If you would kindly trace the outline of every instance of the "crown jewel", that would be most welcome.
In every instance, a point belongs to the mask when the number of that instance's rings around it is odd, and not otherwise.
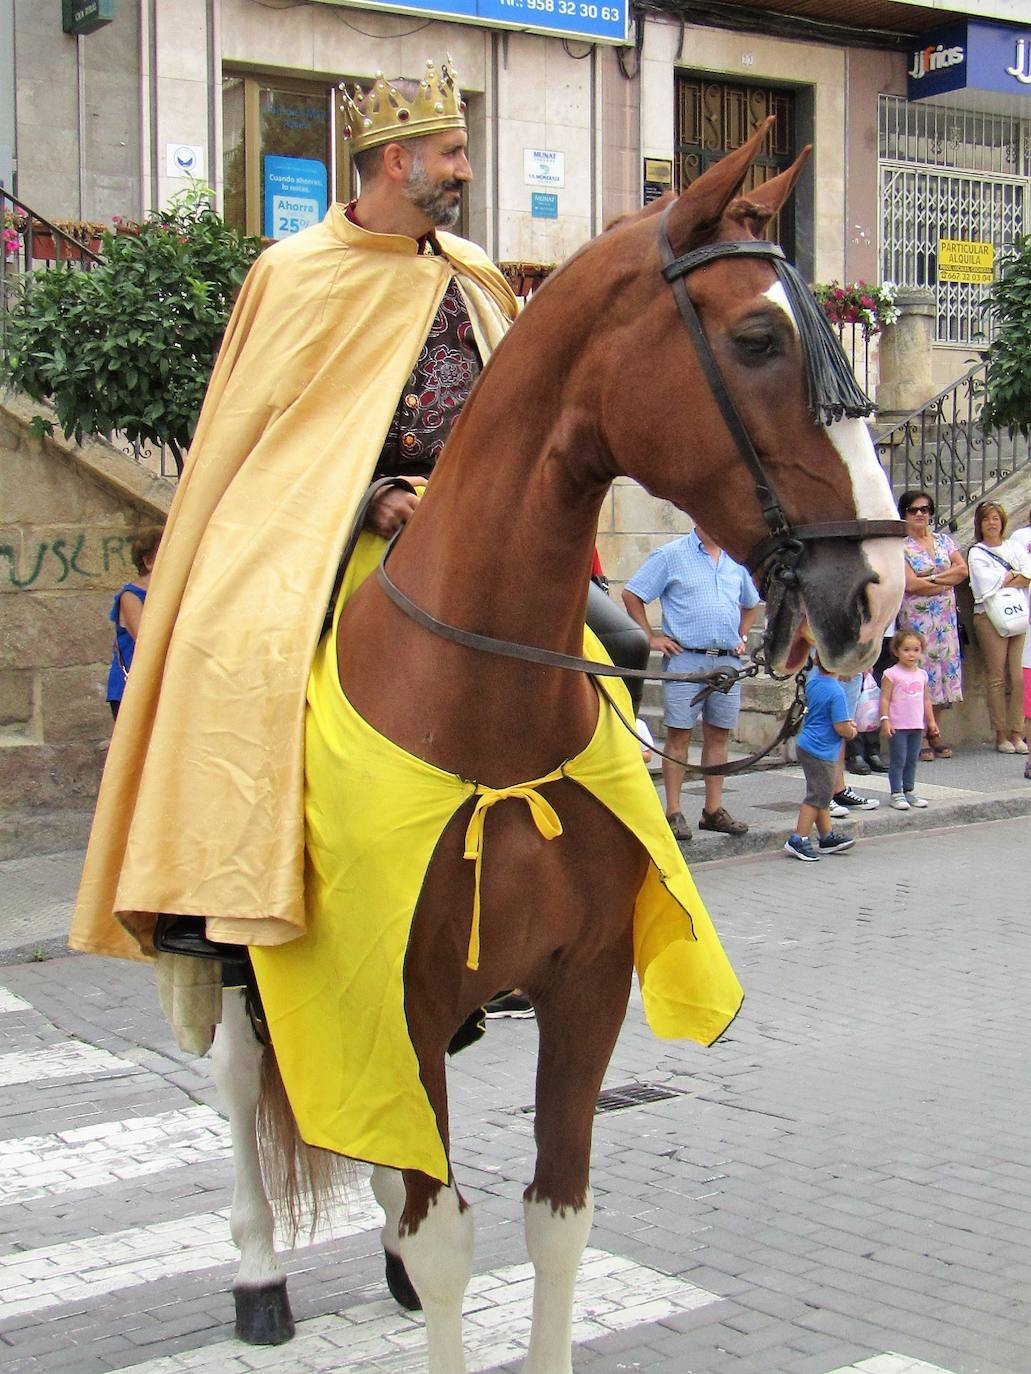
[[[347,122],[344,132],[349,141],[352,153],[400,139],[419,137],[453,128],[466,128],[465,104],[458,86],[455,72],[449,59],[441,65],[439,76],[430,59],[415,97],[409,102],[379,71],[367,93],[356,83],[352,92],[341,82],[342,106]]]

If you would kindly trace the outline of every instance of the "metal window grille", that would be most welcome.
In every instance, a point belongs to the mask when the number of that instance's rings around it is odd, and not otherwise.
[[[1031,226],[1031,120],[906,102],[902,97],[880,96],[880,180],[882,207],[881,279],[905,286],[929,286],[937,292],[937,343],[983,348],[990,338],[990,322],[983,308],[988,287],[974,284],[937,282],[937,246],[939,238],[993,242],[997,253]]]

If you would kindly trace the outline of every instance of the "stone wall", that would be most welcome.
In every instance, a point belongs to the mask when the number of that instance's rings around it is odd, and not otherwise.
[[[85,841],[112,723],[105,695],[113,632],[108,618],[114,591],[133,574],[129,550],[136,529],[165,516],[174,490],[172,482],[152,476],[109,445],[97,441],[78,446],[63,439],[31,438],[27,425],[39,408],[19,397],[0,395],[0,702],[0,859],[78,846]]]

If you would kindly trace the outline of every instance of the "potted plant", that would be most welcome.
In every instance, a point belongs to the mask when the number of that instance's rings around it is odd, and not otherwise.
[[[56,238],[57,258],[64,260],[77,260],[81,255],[79,243],[93,253],[99,253],[102,235],[106,229],[105,225],[85,220],[76,219],[72,220],[54,220],[54,226],[77,243],[72,244],[63,238]]]
[[[508,261],[497,264],[517,297],[527,298],[539,287],[554,268],[555,264],[517,261]]]
[[[896,288],[893,283],[871,284],[861,280],[843,285],[835,280],[828,284],[815,284],[811,288],[830,323],[841,331],[845,325],[859,325],[866,341],[879,334],[885,326],[896,322],[900,315],[895,303]]]

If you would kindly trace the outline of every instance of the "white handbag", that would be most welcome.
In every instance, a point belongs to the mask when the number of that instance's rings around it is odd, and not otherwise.
[[[1015,637],[1027,632],[1029,615],[1028,590],[1009,585],[1000,587],[983,598],[982,605],[994,629],[1002,637]],[[1007,561],[980,543],[977,547],[1009,571],[1014,570]]]

